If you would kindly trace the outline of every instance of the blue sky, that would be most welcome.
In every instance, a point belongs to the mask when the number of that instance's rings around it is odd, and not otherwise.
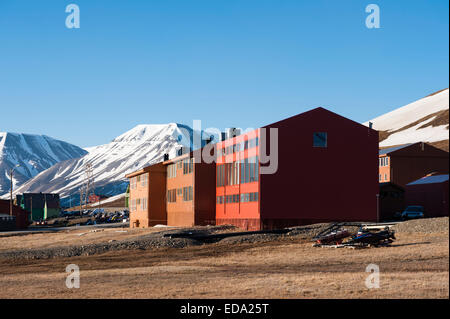
[[[362,122],[447,87],[449,78],[448,0],[391,1],[359,0],[334,1],[266,0],[161,0],[157,1],[55,0],[38,1],[0,0],[0,131],[45,134],[84,147],[106,143],[138,124],[177,122],[192,125],[192,120],[200,118],[204,127],[258,127],[321,106],[357,121]],[[379,4],[381,12],[381,29],[367,29],[365,7],[371,3]],[[73,2],[80,7],[81,29],[67,29],[65,7]]]

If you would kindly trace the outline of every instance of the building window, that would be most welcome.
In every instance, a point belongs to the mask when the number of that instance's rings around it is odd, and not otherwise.
[[[239,165],[239,172],[238,177],[240,174],[240,182],[241,184],[245,183],[254,182],[259,180],[259,162],[258,157],[254,157],[252,158],[246,159],[240,162]]]
[[[182,161],[178,161],[177,164],[177,169],[181,169],[183,166],[183,162]]]
[[[385,181],[387,181],[387,174],[385,174],[384,177]]]
[[[192,173],[193,169],[193,158],[189,158],[191,159],[185,159],[183,162],[183,174],[188,174]]]
[[[167,193],[167,201],[170,203],[175,203],[176,201],[176,194],[177,190],[175,189],[171,189],[173,190],[168,190]]]
[[[130,189],[136,189],[137,187],[137,179],[138,178],[135,177],[131,178],[130,185]]]
[[[379,166],[381,167],[388,166],[389,164],[389,158],[387,157],[383,157],[379,159]]]
[[[176,164],[169,164],[167,168],[167,178],[175,178],[176,176]]]
[[[314,132],[313,135],[313,146],[316,147],[326,148],[327,146],[327,133],[325,132]]]
[[[192,186],[188,186],[190,187],[183,187],[183,200],[185,201],[189,201],[193,200],[193,190]]]
[[[382,175],[380,173],[379,175],[379,181],[383,180],[382,179]]]
[[[148,174],[143,174],[141,178],[141,185],[142,187],[146,187],[148,183]]]
[[[182,188],[178,188],[177,191],[177,196],[182,196],[183,192]]]
[[[232,198],[234,203],[235,202],[239,202],[239,199],[241,203],[252,202],[257,202],[258,200],[258,192],[254,192],[252,193],[245,193],[238,195],[236,201],[234,201],[234,198]]]
[[[223,164],[221,165],[217,165],[217,174],[216,172],[217,187],[220,187],[225,185],[225,165]]]
[[[147,198],[144,198],[140,200],[140,205],[141,207],[140,206],[141,211],[143,211],[147,210]]]

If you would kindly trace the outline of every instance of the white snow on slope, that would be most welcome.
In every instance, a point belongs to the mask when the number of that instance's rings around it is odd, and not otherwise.
[[[61,198],[72,196],[72,202],[80,197],[76,195],[85,181],[85,167],[87,163],[92,164],[96,193],[111,196],[125,192],[128,182],[125,175],[153,163],[161,161],[165,153],[169,153],[171,157],[175,156],[176,149],[181,146],[189,146],[190,140],[190,128],[174,123],[157,125],[140,125],[121,135],[108,144],[87,148],[90,152],[83,157],[59,163],[41,173],[16,190],[15,193],[32,192],[49,192],[60,193]]]
[[[21,166],[14,169],[13,188],[19,186],[28,180],[57,163],[66,160],[81,157],[87,153],[77,146],[45,136],[25,134],[0,132],[0,195],[7,193],[10,189],[10,180],[9,173],[11,169],[19,165]]]
[[[121,194],[107,198],[108,199],[101,200],[101,202],[100,203],[96,203],[90,204],[90,206],[95,207],[105,204],[113,202],[120,199],[125,199],[125,193]]]
[[[421,99],[378,117],[362,124],[368,126],[371,121],[373,124],[373,128],[379,131],[384,131],[391,132],[399,130],[431,114],[448,109],[449,109],[449,89],[446,89],[441,92]],[[433,127],[431,126],[420,128],[422,126],[432,121],[435,117],[425,120],[414,126],[389,135],[388,138],[379,143],[381,147],[424,141],[422,142],[434,142],[449,139],[449,132],[447,128],[448,124]]]

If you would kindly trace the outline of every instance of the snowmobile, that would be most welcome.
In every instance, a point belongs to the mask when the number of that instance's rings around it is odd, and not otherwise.
[[[367,230],[361,230],[346,243],[348,245],[373,246],[376,247],[381,246],[385,246],[391,244],[395,239],[395,232],[386,227],[385,229],[377,232],[371,232]]]
[[[351,235],[346,229],[342,230],[334,231],[326,235],[319,237],[316,242],[319,245],[332,245],[330,244],[338,245],[342,243],[342,240],[350,236]]]

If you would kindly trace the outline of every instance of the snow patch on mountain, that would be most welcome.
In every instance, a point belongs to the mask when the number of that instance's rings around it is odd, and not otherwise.
[[[163,160],[163,156],[167,152],[173,158],[176,154],[176,150],[180,147],[192,147],[193,133],[190,127],[174,123],[160,124],[139,125],[116,138],[110,143],[84,149],[90,152],[80,158],[61,162],[44,171],[17,189],[15,193],[32,192],[49,192],[60,193],[61,198],[71,198],[73,203],[79,201],[79,191],[85,181],[85,168],[88,163],[92,165],[93,178],[95,190],[97,194],[112,196],[125,192],[128,184],[125,175],[149,165]]]
[[[371,121],[373,124],[373,128],[384,133],[386,137],[380,141],[380,147],[419,142],[435,142],[449,139],[449,135],[448,124],[449,126],[448,116],[444,112],[449,110],[449,89],[445,89],[380,116],[362,124],[368,126]],[[440,113],[447,118],[441,118],[438,125],[433,125],[432,122],[436,121],[437,117],[431,115]]]
[[[66,160],[80,157],[88,153],[77,146],[43,135],[22,134],[16,133],[0,132],[0,195],[7,193],[10,189],[10,173],[11,169],[15,168],[13,178],[13,188],[17,187],[57,163]]]

